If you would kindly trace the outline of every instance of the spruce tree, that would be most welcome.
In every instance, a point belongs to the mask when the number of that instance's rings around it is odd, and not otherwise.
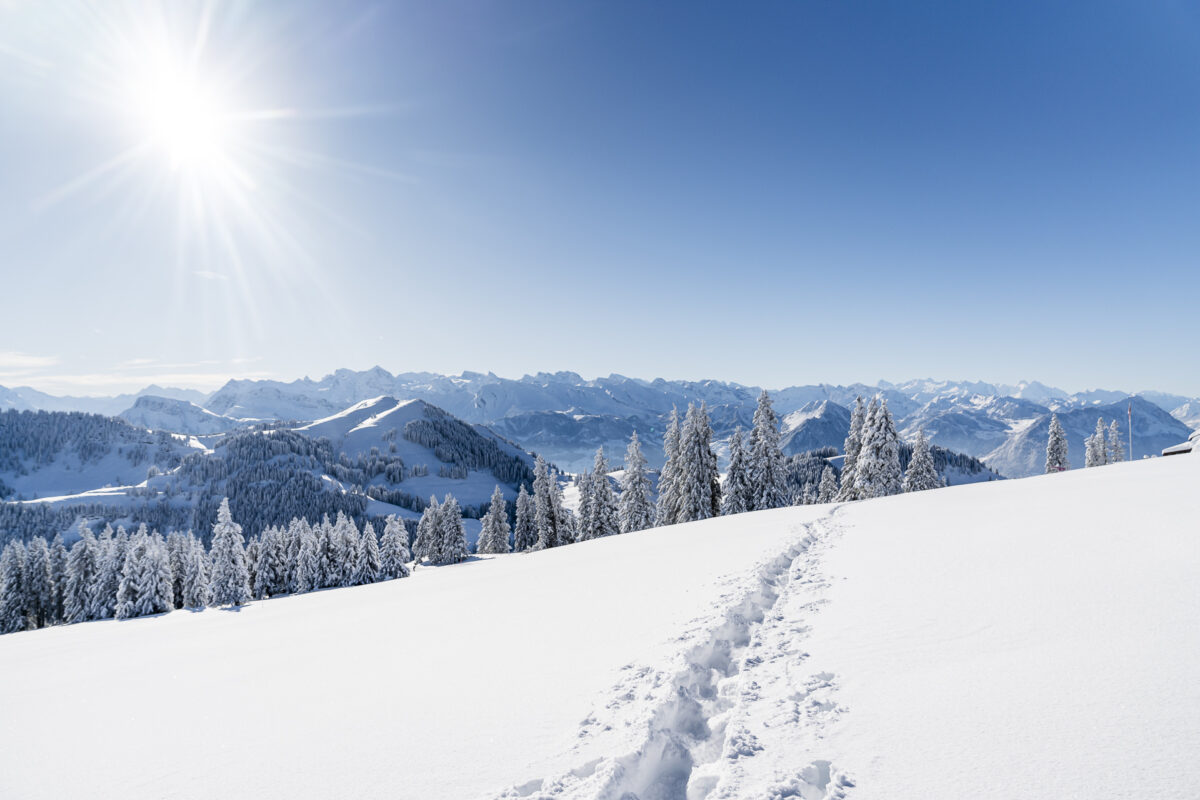
[[[592,538],[602,537],[616,534],[620,532],[619,514],[616,500],[608,475],[609,468],[601,447],[597,449],[594,459],[593,470],[591,474],[591,520],[589,526]]]
[[[39,536],[32,539],[27,546],[25,574],[26,612],[33,628],[39,628],[51,624],[53,619],[54,591],[50,565],[50,558],[47,543],[44,537]]]
[[[417,564],[426,560],[434,563],[439,556],[441,541],[441,526],[440,515],[441,509],[436,497],[431,496],[428,504],[424,510],[418,525],[416,537],[413,548],[413,555]]]
[[[680,506],[679,472],[681,432],[677,409],[672,407],[663,443],[665,462],[659,474],[655,522],[656,526],[671,525],[678,521]]]
[[[566,545],[578,541],[579,533],[578,521],[572,513],[564,507],[562,489],[556,480],[551,481],[551,507],[555,522],[555,526],[558,536],[558,545]]]
[[[24,630],[30,627],[26,611],[25,572],[26,555],[25,548],[20,541],[13,540],[6,545],[0,555],[0,633],[10,633]]]
[[[130,539],[123,566],[116,599],[115,615],[116,619],[126,619],[141,616],[143,593],[144,576],[147,568],[146,555],[148,536],[143,524]]]
[[[1045,470],[1047,474],[1064,471],[1070,469],[1068,457],[1068,446],[1064,429],[1059,422],[1056,414],[1052,414],[1049,429]]]
[[[822,471],[817,494],[817,503],[830,503],[836,500],[838,492],[838,483],[837,478],[832,467],[827,464]]]
[[[1125,445],[1117,420],[1113,419],[1108,429],[1107,442],[1107,459],[1108,463],[1119,463],[1125,461]]]
[[[257,570],[262,548],[262,533],[258,536],[248,538],[244,551],[248,577],[248,582],[253,594],[253,587],[258,583],[257,578]]]
[[[844,459],[841,473],[840,488],[837,498],[840,501],[850,501],[858,499],[856,495],[856,485],[855,476],[858,458],[862,445],[863,430],[866,419],[866,411],[862,397],[858,395],[851,416],[850,429],[844,444]]]
[[[447,494],[443,502],[440,515],[441,530],[439,554],[437,564],[454,564],[463,561],[469,556],[469,552],[460,507],[455,497],[451,494]]]
[[[369,521],[364,524],[363,530],[358,542],[358,549],[352,583],[356,585],[363,585],[376,582],[380,579],[381,569],[381,557],[375,530]]]
[[[543,457],[539,455],[535,462],[533,492],[538,539],[537,548],[542,549],[558,546],[560,539],[560,529],[561,515],[557,508],[555,500],[557,485]]]
[[[593,509],[594,499],[593,474],[585,470],[578,478],[578,485],[580,497],[578,511],[580,527],[579,540],[588,540],[594,538],[598,535],[593,528],[595,520]]]
[[[250,598],[249,573],[246,565],[241,526],[234,522],[229,509],[228,498],[224,498],[219,508],[217,521],[213,527],[210,551],[211,568],[212,572],[210,581],[211,603],[216,606],[228,605],[239,606]]]
[[[619,514],[620,532],[627,533],[646,529],[653,526],[654,509],[651,500],[650,482],[646,474],[646,460],[641,450],[636,430],[632,435],[626,452],[624,472],[621,481],[621,492],[619,500]]]
[[[488,511],[482,521],[482,527],[477,546],[477,552],[483,554],[501,554],[509,552],[509,541],[510,527],[508,521],[506,502],[499,485],[496,485],[492,494]]]
[[[390,580],[409,576],[409,569],[406,563],[412,559],[408,547],[408,533],[403,523],[396,515],[389,515],[386,519],[384,531],[380,545],[380,576],[382,580]]]
[[[913,452],[903,482],[903,492],[909,492],[922,491],[941,487],[942,481],[936,470],[928,441],[922,429],[918,431],[917,439],[913,446]]]
[[[903,488],[903,477],[899,462],[899,445],[898,436],[886,401],[877,397],[871,401],[864,423],[861,449],[855,465],[855,495],[859,498],[883,497],[900,493]]]
[[[97,547],[95,536],[86,524],[81,524],[79,530],[80,538],[72,547],[68,557],[64,595],[64,613],[66,621],[70,623],[89,621],[92,607],[91,600],[93,586],[97,579],[99,570]]]
[[[321,565],[321,546],[316,532],[310,526],[302,526],[300,530],[301,537],[297,554],[297,561],[295,577],[295,592],[300,593],[308,593],[323,587],[323,575]]]
[[[750,483],[749,458],[744,446],[742,429],[738,426],[730,437],[730,462],[727,472],[722,501],[722,514],[729,515],[742,513],[753,509],[754,493]]]
[[[536,513],[533,499],[526,490],[524,483],[520,487],[516,504],[515,523],[513,534],[513,552],[519,552],[532,549],[538,544],[538,535]]]
[[[1085,467],[1091,467],[1105,465],[1107,461],[1106,429],[1102,418],[1098,418],[1093,434],[1086,439],[1085,446]]]
[[[188,553],[187,538],[177,531],[172,531],[167,534],[166,541],[172,575],[172,584],[173,604],[175,608],[183,608],[183,586],[185,567],[185,559]]]
[[[185,549],[184,562],[183,599],[184,607],[193,610],[201,610],[209,604],[211,596],[210,591],[210,580],[207,557],[203,546],[196,538],[190,538]]]
[[[678,482],[680,503],[678,521],[683,522],[711,518],[720,514],[720,488],[716,457],[711,448],[712,431],[709,423],[705,404],[698,405],[690,404],[680,437]]]
[[[49,547],[50,570],[52,586],[52,623],[57,624],[64,622],[66,617],[65,612],[66,572],[68,552],[64,545],[61,533],[56,533]]]
[[[113,617],[115,613],[116,597],[124,562],[127,537],[122,527],[114,536],[111,525],[106,525],[99,538],[97,550],[98,562],[98,573],[92,588],[90,619],[108,619]]]
[[[282,530],[272,526],[265,529],[259,539],[259,549],[257,562],[255,566],[252,588],[255,597],[260,599],[285,594],[288,590],[289,578],[288,574],[286,533]]]
[[[774,412],[769,394],[763,389],[758,400],[748,444],[748,465],[749,481],[753,495],[752,505],[746,510],[763,510],[786,506],[788,496],[787,485],[786,462],[779,445],[781,436],[778,420]]]

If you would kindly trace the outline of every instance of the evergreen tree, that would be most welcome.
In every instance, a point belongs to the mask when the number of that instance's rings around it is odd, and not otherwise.
[[[185,568],[185,560],[188,553],[188,547],[187,538],[180,533],[172,530],[166,537],[166,541],[172,577],[173,607],[178,608],[183,608],[183,587]]]
[[[463,561],[469,556],[469,552],[460,508],[457,501],[452,494],[447,494],[443,502],[440,515],[440,542],[438,564],[454,564]]]
[[[483,554],[500,554],[509,552],[509,540],[510,528],[508,520],[506,503],[499,485],[496,485],[491,497],[489,509],[482,521],[482,527],[477,546],[477,552]]]
[[[513,552],[519,552],[532,549],[538,544],[538,531],[535,505],[533,499],[527,492],[524,483],[520,487],[516,504],[515,523],[513,534]]]
[[[651,500],[650,483],[646,473],[646,460],[641,451],[639,439],[635,430],[632,436],[626,452],[624,473],[621,480],[621,494],[619,500],[619,514],[620,532],[627,533],[647,529],[653,526],[654,509]]]
[[[1121,432],[1116,419],[1114,419],[1109,426],[1107,440],[1107,459],[1108,463],[1119,463],[1125,461],[1125,447]]]
[[[861,449],[856,462],[855,471],[856,495],[860,498],[882,497],[900,493],[903,488],[903,477],[899,461],[899,439],[886,401],[874,398],[868,410],[863,429]]]
[[[233,521],[229,508],[228,499],[224,498],[219,508],[217,521],[214,525],[211,539],[210,556],[212,573],[210,582],[211,604],[218,606],[226,605],[239,606],[250,598],[249,573],[246,565],[241,526]]]
[[[0,633],[9,633],[27,629],[29,623],[26,611],[27,603],[25,588],[25,572],[26,554],[24,545],[20,541],[14,540],[7,544],[0,555]]]
[[[591,539],[620,533],[620,524],[617,503],[608,475],[609,468],[601,447],[596,450],[590,486],[591,502],[589,511],[591,516],[590,520],[581,520],[581,527],[589,531]]]
[[[401,578],[409,576],[409,569],[406,563],[412,559],[408,547],[408,533],[403,523],[396,515],[389,515],[386,519],[384,531],[380,546],[380,576],[382,580]]]
[[[1094,433],[1085,440],[1085,467],[1101,466],[1107,464],[1107,454],[1106,431],[1102,418],[1098,418]]]
[[[98,560],[98,573],[93,588],[91,600],[92,605],[88,619],[107,619],[115,616],[116,597],[124,562],[127,537],[123,527],[114,535],[110,525],[106,525],[99,538],[97,550]]]
[[[552,514],[555,520],[555,528],[558,534],[558,546],[574,543],[579,540],[579,530],[578,521],[572,513],[564,507],[561,487],[556,480],[552,480],[550,489]]]
[[[680,510],[680,490],[678,477],[679,471],[681,432],[677,409],[672,408],[664,438],[664,451],[665,461],[659,475],[655,526],[671,525],[678,521]]]
[[[738,426],[730,437],[730,460],[725,483],[722,505],[722,513],[726,515],[738,514],[751,510],[755,501],[754,492],[750,484],[749,459],[743,444],[743,431]]]
[[[578,478],[580,500],[578,509],[580,526],[579,540],[588,540],[593,538],[597,535],[593,528],[594,519],[593,508],[594,493],[593,484],[593,474],[585,470]]]
[[[66,621],[70,623],[88,621],[92,608],[91,598],[93,586],[97,579],[99,570],[97,546],[94,535],[86,524],[81,524],[79,530],[80,538],[73,546],[68,557],[64,595],[64,613]]]
[[[247,569],[249,585],[253,592],[253,587],[258,583],[257,576],[258,563],[261,556],[261,551],[262,533],[260,536],[248,538],[245,548],[245,557]]]
[[[272,526],[264,530],[259,540],[259,549],[252,587],[255,597],[260,599],[285,594],[288,590],[289,580],[288,571],[286,534],[281,530]]]
[[[555,502],[557,485],[544,459],[539,454],[535,463],[533,488],[534,494],[535,517],[538,536],[537,548],[542,549],[558,546],[560,538],[560,529],[561,516]]]
[[[822,471],[817,494],[817,503],[829,503],[835,501],[838,493],[838,485],[837,478],[832,467],[827,464]]]
[[[26,611],[33,629],[50,625],[53,618],[54,591],[50,565],[50,558],[47,543],[44,537],[38,536],[30,541],[27,548],[25,573]]]
[[[352,583],[357,586],[376,582],[380,579],[381,569],[381,556],[375,531],[372,525],[369,521],[364,524],[363,530],[358,542],[358,549]]]
[[[360,534],[355,522],[340,511],[335,525],[336,543],[335,552],[339,568],[336,586],[347,586],[354,585],[354,577],[359,568],[358,559],[360,552]]]
[[[305,593],[317,590],[323,586],[323,575],[321,567],[321,545],[316,532],[310,526],[301,526],[300,531],[300,541],[298,550],[295,580],[295,592],[300,593]]]
[[[786,462],[780,447],[780,433],[778,420],[774,412],[769,394],[763,389],[759,398],[748,443],[748,475],[753,497],[752,505],[746,510],[763,510],[781,507],[787,504],[787,485]]]
[[[857,462],[862,445],[863,430],[866,419],[866,411],[862,397],[858,395],[851,416],[850,430],[844,444],[844,459],[841,474],[840,489],[836,500],[843,501],[851,501],[859,499],[856,495],[856,482],[855,477]]]
[[[1064,471],[1070,469],[1068,457],[1068,446],[1064,430],[1059,422],[1056,414],[1052,414],[1050,424],[1047,448],[1046,469],[1046,474]]]
[[[207,557],[202,544],[196,538],[189,538],[184,559],[183,603],[185,608],[196,610],[204,609],[209,603],[211,597],[210,588],[210,580]]]
[[[56,533],[49,547],[50,571],[53,590],[52,603],[52,621],[55,625],[65,621],[66,568],[68,557],[68,552],[64,545],[61,533]]]
[[[416,563],[421,563],[424,559],[434,563],[438,558],[441,544],[441,533],[440,506],[435,497],[431,496],[419,522],[413,549],[413,553]]]
[[[683,522],[711,518],[720,514],[720,488],[716,457],[711,448],[712,431],[709,422],[705,405],[690,404],[680,437],[678,482],[680,505],[678,520]]]
[[[908,492],[922,491],[942,487],[942,481],[936,470],[928,441],[922,429],[918,431],[917,439],[913,446],[913,452],[903,482],[903,491]]]

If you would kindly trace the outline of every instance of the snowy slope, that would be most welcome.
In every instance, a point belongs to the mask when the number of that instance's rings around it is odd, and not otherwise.
[[[186,400],[146,395],[141,395],[132,406],[119,414],[121,418],[139,427],[193,435],[205,435],[222,433],[252,422],[219,415]]]
[[[417,571],[412,579],[254,603],[236,613],[212,610],[0,636],[0,753],[0,796],[25,797],[472,798],[907,798],[1114,797],[1193,798],[1200,795],[1200,627],[1196,626],[1200,550],[1192,522],[1200,516],[1200,457],[1179,457],[834,506],[790,508],[643,532],[547,551]],[[65,737],[89,743],[69,755],[44,744]]]

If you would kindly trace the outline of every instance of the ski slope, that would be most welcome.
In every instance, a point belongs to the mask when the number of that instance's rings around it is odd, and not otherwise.
[[[806,506],[676,526],[550,550],[417,570],[412,579],[259,602],[243,608],[48,629],[0,637],[0,797],[573,798],[664,800],[735,798],[1200,797],[1200,539],[1200,459],[1177,456],[1022,480],[972,485],[842,506]]]

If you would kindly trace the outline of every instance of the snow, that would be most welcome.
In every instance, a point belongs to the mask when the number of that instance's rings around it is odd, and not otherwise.
[[[0,797],[529,798],[881,798],[1200,797],[1200,628],[1196,624],[1200,547],[1190,522],[1200,516],[1200,458],[1146,460],[1023,480],[979,484],[850,504],[779,509],[600,539],[543,552],[476,559],[452,567],[418,568],[411,579],[252,603],[238,612],[219,610],[63,627],[1,636]],[[67,756],[46,742],[84,742]]]

